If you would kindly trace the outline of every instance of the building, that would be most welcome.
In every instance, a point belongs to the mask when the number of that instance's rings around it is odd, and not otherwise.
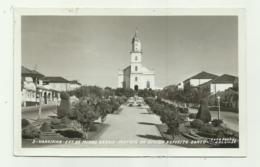
[[[188,89],[194,87],[198,87],[198,86],[210,81],[218,77],[217,75],[213,74],[203,71],[189,78],[184,81],[183,80],[184,89]]]
[[[142,89],[155,89],[155,75],[154,71],[150,70],[142,65],[143,52],[142,51],[142,45],[139,37],[138,36],[137,31],[136,31],[131,43],[132,47],[130,54],[130,65],[124,69],[119,71],[118,74],[118,87],[125,88],[130,88],[135,90]]]
[[[216,78],[215,79],[205,83],[199,86],[200,88],[201,89],[206,90],[210,92],[210,94],[216,94],[218,92],[222,92],[230,88],[234,88],[237,92],[238,88],[238,77],[226,74],[224,74]]]
[[[184,88],[184,83],[182,82],[178,83],[177,86],[178,90],[183,90]]]
[[[81,84],[76,80],[71,80],[73,81],[69,81],[69,91],[71,91],[77,89],[81,87]]]
[[[69,81],[66,79],[62,77],[58,76],[47,76],[49,77],[44,77],[43,80],[44,85],[48,85],[50,86],[48,87],[52,89],[60,92],[65,91],[69,91],[70,89],[70,81]]]
[[[35,70],[31,70],[23,66],[22,67],[22,76],[21,85],[22,101],[22,105],[23,107],[37,105],[40,103],[43,104],[57,104],[59,100],[59,96],[60,92],[57,91],[52,89],[49,85],[44,85],[43,82],[44,75]]]
[[[36,105],[39,101],[37,98],[37,87],[40,83],[41,81],[40,79],[45,76],[44,75],[35,70],[31,70],[23,66],[22,65],[21,72],[21,86],[22,102],[21,100],[22,106],[29,106]]]
[[[22,79],[21,83],[22,101],[22,106],[26,107],[27,106],[31,106],[39,104],[39,103],[44,104],[59,104],[60,100],[60,92],[65,91],[69,91],[74,90],[82,86],[81,85],[77,80],[75,80],[69,81],[62,77],[47,77],[35,70],[31,70],[23,66],[22,67]]]
[[[224,74],[219,77],[218,77],[210,82],[210,90],[211,94],[215,94],[215,93],[224,91],[228,89],[229,88],[233,88],[238,87],[238,77],[226,74]]]

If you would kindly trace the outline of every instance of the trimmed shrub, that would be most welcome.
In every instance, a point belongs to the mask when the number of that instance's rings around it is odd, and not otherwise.
[[[66,116],[67,116],[70,111],[70,104],[69,95],[67,93],[63,92],[61,92],[60,99],[61,97],[61,102],[59,108],[58,106],[57,115],[58,118],[62,118]]]
[[[56,125],[61,123],[61,120],[56,118],[52,118],[54,119],[51,119],[51,124]]]
[[[217,132],[215,128],[214,130],[214,127],[207,125],[205,125],[201,127],[198,134],[202,136],[212,138],[216,137],[216,132]]]
[[[155,105],[151,105],[151,107],[152,111],[158,115],[161,115],[162,114],[164,110],[164,106],[158,103],[153,104]]]
[[[95,124],[92,124],[89,129],[89,131],[94,132],[92,131],[97,131],[98,128],[97,127]]]
[[[190,119],[196,119],[196,113],[190,113],[189,116]]]
[[[81,99],[79,103],[75,106],[75,110],[77,115],[77,121],[80,122],[86,132],[88,131],[90,127],[93,123],[93,122],[99,118],[99,113],[95,111],[95,105],[90,102],[87,100]]]
[[[68,94],[65,92],[61,92],[60,95],[61,100],[69,100],[70,97],[69,94]]]
[[[215,134],[216,132],[216,131],[213,127],[208,125],[205,125],[201,127],[200,131],[211,134]]]
[[[219,138],[225,138],[226,137],[225,134],[224,130],[221,129],[216,132],[216,137]]]
[[[65,137],[72,138],[83,138],[84,134],[81,132],[74,130],[68,129],[70,130],[59,130],[55,132],[58,133]]]
[[[38,129],[32,125],[29,125],[25,127],[22,131],[22,138],[25,139],[31,139],[38,138],[40,134],[40,133],[39,129]]]
[[[53,129],[63,129],[68,127],[64,124],[62,123],[61,123],[59,124],[52,124],[51,127]]]
[[[199,120],[200,119],[196,119],[191,122],[191,127],[200,129],[204,124],[203,121]]]
[[[52,130],[52,129],[49,123],[45,122],[41,125],[40,130],[43,132],[51,132]]]
[[[112,108],[112,112],[116,111],[120,106],[119,102],[114,98],[112,98],[110,102],[110,104]]]
[[[223,120],[222,120],[215,119],[211,121],[212,125],[215,127],[219,127],[223,122]]]
[[[187,114],[188,112],[189,114],[189,109],[188,108],[184,108],[183,111],[183,113]]]
[[[64,117],[61,119],[61,123],[66,125],[70,124],[72,120],[68,119],[70,118]]]
[[[54,118],[52,119],[51,120],[51,124],[50,125],[52,129],[62,129],[67,127],[66,124],[62,123],[65,122],[60,119]]]
[[[26,119],[22,119],[22,128],[24,128],[29,125],[32,124]]]
[[[170,110],[170,108],[167,108],[161,112],[160,118],[162,122],[166,124],[168,127],[168,133],[174,138],[175,135],[178,134],[179,131],[178,130],[179,125],[178,112],[175,110]]]
[[[178,107],[179,112],[185,114],[187,114],[189,112],[188,108]]]
[[[200,101],[200,106],[198,112],[196,116],[196,119],[200,119],[201,120],[205,123],[207,123],[211,121],[211,115],[208,107],[208,103],[206,99],[204,99]]]
[[[101,117],[101,121],[104,122],[107,115],[107,114],[111,113],[112,109],[112,108],[108,103],[108,102],[104,100],[100,100],[102,101],[98,102],[96,106],[95,111],[99,113]]]

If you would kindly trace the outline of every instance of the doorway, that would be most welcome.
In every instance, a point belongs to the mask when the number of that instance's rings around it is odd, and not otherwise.
[[[135,91],[138,91],[138,85],[135,85],[134,88]]]

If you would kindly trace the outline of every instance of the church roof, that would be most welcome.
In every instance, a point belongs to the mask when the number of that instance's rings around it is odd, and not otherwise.
[[[140,39],[138,35],[138,31],[136,29],[134,37],[132,39],[132,43],[135,41],[140,41]]]
[[[127,70],[131,68],[131,65],[127,66],[124,70],[123,68],[123,71]]]

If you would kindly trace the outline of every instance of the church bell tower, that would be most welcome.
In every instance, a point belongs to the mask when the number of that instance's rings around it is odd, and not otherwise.
[[[138,32],[136,29],[135,34],[132,40],[132,52],[137,53],[141,53],[142,51],[141,42],[138,36]]]
[[[141,68],[142,56],[142,50],[140,38],[139,38],[137,30],[136,30],[133,39],[132,37],[132,42],[131,59],[131,72],[134,73],[139,73]]]

